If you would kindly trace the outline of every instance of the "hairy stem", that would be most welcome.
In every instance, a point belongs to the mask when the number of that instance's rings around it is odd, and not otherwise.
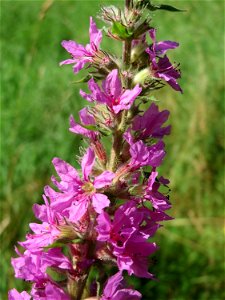
[[[125,131],[126,127],[127,115],[128,111],[124,110],[120,114],[117,127],[113,135],[113,143],[110,158],[109,165],[109,169],[114,172],[115,171],[120,160],[120,154],[123,142],[123,134]],[[130,40],[125,40],[123,43],[123,67],[124,77],[123,84],[125,89],[130,88],[131,84],[131,79],[130,81],[129,75],[127,71],[129,67],[130,63],[131,49],[131,45],[132,41]],[[130,1],[126,1],[126,3],[128,2]]]

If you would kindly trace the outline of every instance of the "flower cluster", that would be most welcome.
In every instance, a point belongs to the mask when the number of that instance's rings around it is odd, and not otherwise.
[[[11,258],[16,277],[33,283],[29,294],[25,291],[20,293],[13,288],[9,293],[9,300],[48,299],[83,299],[91,296],[103,300],[109,299],[132,300],[141,299],[141,294],[125,283],[124,277],[132,275],[143,278],[155,279],[149,271],[148,259],[158,248],[152,237],[161,226],[160,222],[173,219],[165,212],[172,207],[169,198],[169,180],[159,175],[157,169],[162,163],[166,154],[163,137],[170,134],[170,126],[165,124],[169,116],[169,111],[160,109],[155,103],[151,103],[145,112],[146,99],[151,91],[163,86],[164,81],[177,91],[182,91],[177,81],[181,72],[171,63],[166,55],[166,51],[177,48],[179,43],[168,41],[156,42],[156,30],[147,24],[147,20],[141,25],[137,15],[143,13],[144,8],[134,1],[123,10],[112,7],[103,9],[102,19],[109,23],[108,36],[124,42],[123,58],[118,58],[100,49],[102,31],[98,29],[93,19],[90,17],[90,44],[84,46],[72,41],[63,41],[62,45],[72,57],[60,64],[73,64],[73,72],[78,73],[87,63],[90,68],[88,86],[90,93],[80,90],[80,95],[91,104],[79,112],[80,124],[71,115],[69,131],[82,135],[87,141],[88,145],[79,162],[82,168],[78,169],[59,158],[54,158],[52,162],[57,175],[51,178],[54,188],[46,185],[43,196],[44,204],[35,204],[33,210],[36,217],[40,222],[30,224],[31,233],[27,234],[25,242],[18,242],[23,251],[16,248],[17,258]],[[119,271],[107,280],[106,274],[109,272],[106,266],[116,267]],[[151,43],[147,42],[146,33],[150,35]],[[102,84],[96,83],[102,78]],[[110,139],[112,144],[107,148]],[[98,274],[93,278],[92,273]]]

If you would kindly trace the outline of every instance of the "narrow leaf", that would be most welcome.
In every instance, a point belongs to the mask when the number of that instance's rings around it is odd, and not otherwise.
[[[162,5],[155,6],[156,10],[158,9],[159,10],[164,10],[174,12],[183,12],[186,10],[182,10],[172,6],[171,5],[161,4]]]
[[[75,84],[88,82],[91,78],[93,76],[88,75],[78,80],[72,82],[74,83],[75,83]]]

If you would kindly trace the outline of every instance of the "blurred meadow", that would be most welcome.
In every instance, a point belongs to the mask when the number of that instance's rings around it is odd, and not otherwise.
[[[166,223],[153,239],[160,245],[160,249],[154,256],[151,270],[160,281],[154,282],[144,279],[136,280],[136,286],[143,294],[143,299],[170,300],[207,299],[219,300],[225,299],[224,286],[224,184],[224,60],[224,1],[165,1],[161,1],[188,10],[184,13],[154,12],[153,23],[158,29],[158,40],[172,40],[180,42],[180,48],[168,54],[171,58],[181,63],[182,75],[181,85],[184,91],[183,96],[167,87],[153,94],[159,101],[159,107],[171,110],[170,122],[173,128],[172,133],[167,139],[167,157],[161,170],[163,175],[171,179],[171,200],[174,208],[169,213],[176,219]],[[40,1],[21,1],[1,1],[1,25],[2,59],[1,94],[2,98],[1,115],[1,217],[0,228],[2,253],[1,258],[1,285],[0,299],[7,299],[7,290],[14,287],[22,290],[27,285],[22,281],[14,279],[13,270],[10,264],[10,257],[15,256],[14,246],[18,240],[23,240],[28,228],[28,223],[34,220],[32,209],[33,203],[42,201],[43,186],[50,183],[50,177],[54,172],[51,163],[52,158],[57,156],[77,166],[75,159],[80,147],[84,144],[81,138],[68,132],[68,119],[71,112],[77,119],[77,112],[86,104],[77,91],[85,85],[75,85],[74,81],[85,74],[85,70],[77,76],[73,74],[71,66],[59,67],[59,62],[69,57],[60,44],[63,39],[70,39],[86,44],[88,40],[89,15],[95,16],[102,4],[119,3],[123,6],[123,1],[56,1],[52,0]],[[119,54],[121,44],[106,37],[103,46]],[[96,20],[99,26],[103,25],[100,20]]]

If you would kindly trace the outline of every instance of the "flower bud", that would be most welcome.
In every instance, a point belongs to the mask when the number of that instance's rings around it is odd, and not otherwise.
[[[142,196],[144,192],[144,186],[142,185],[136,185],[129,188],[129,193],[133,196]]]
[[[150,78],[150,69],[148,68],[146,68],[142,70],[137,73],[134,77],[133,82],[135,85],[138,84],[144,84],[145,81],[149,78]]]
[[[101,8],[100,18],[104,20],[104,21],[108,23],[117,22],[121,22],[122,18],[122,14],[120,9],[112,5],[109,6]]]
[[[132,48],[131,53],[131,63],[133,63],[139,59],[140,57],[144,52],[146,48],[145,45],[141,44],[138,44],[138,45]]]
[[[59,227],[58,225],[58,229],[60,230],[59,240],[73,240],[80,237],[78,235],[77,233],[72,225],[60,225]]]

